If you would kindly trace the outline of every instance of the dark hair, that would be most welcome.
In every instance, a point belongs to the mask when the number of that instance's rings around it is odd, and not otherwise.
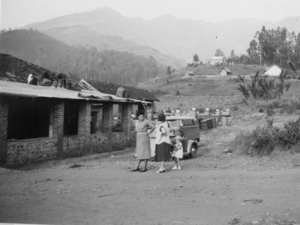
[[[144,117],[145,113],[143,110],[141,110],[137,112],[136,117],[140,117],[138,116],[143,115]]]
[[[158,115],[158,121],[165,122],[166,118],[165,114],[162,113]]]

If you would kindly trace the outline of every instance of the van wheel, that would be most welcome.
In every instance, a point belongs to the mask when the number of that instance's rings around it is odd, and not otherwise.
[[[195,158],[197,155],[197,145],[195,144],[194,143],[191,147],[190,153],[189,154],[190,158]]]

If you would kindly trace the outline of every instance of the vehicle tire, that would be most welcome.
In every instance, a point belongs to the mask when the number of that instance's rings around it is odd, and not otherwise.
[[[197,148],[198,148],[196,144],[192,144],[190,153],[189,154],[190,158],[195,158],[197,155]]]

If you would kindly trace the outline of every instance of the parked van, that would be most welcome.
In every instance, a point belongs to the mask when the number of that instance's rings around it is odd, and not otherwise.
[[[200,133],[199,124],[196,118],[187,116],[168,116],[167,115],[166,120],[169,124],[172,130],[170,138],[172,142],[175,142],[175,136],[179,136],[182,137],[183,151],[185,156],[188,156],[192,158],[197,156],[197,152],[198,146],[200,143]]]
[[[196,118],[188,116],[167,116],[166,119],[169,125],[171,130],[170,139],[174,144],[175,142],[175,137],[179,135],[182,139],[181,141],[183,146],[183,150],[184,156],[188,156],[192,158],[197,156],[197,152],[198,146],[200,143],[200,133],[199,124]],[[150,135],[151,141],[151,152],[154,157],[155,151],[155,136],[156,132],[155,131]]]

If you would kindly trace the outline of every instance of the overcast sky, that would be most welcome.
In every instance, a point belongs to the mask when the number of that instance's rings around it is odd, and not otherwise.
[[[34,22],[41,22],[56,17],[75,13],[88,11],[103,7],[109,7],[128,17],[139,17],[148,20],[159,16],[168,14],[180,18],[188,18],[207,21],[205,22],[216,22],[238,18],[253,18],[272,21],[274,22],[283,18],[300,15],[300,0],[1,0],[1,29],[8,28],[18,28]]]

